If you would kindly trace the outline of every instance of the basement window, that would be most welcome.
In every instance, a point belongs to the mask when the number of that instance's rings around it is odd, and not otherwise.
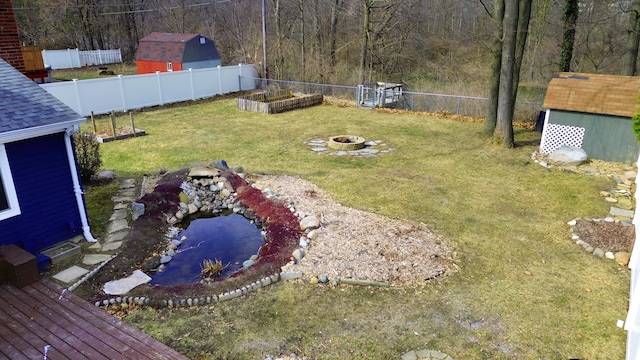
[[[11,172],[8,161],[4,144],[0,144],[0,221],[20,214],[20,210],[16,193]]]
[[[173,71],[172,64],[172,62],[167,62],[167,71]]]

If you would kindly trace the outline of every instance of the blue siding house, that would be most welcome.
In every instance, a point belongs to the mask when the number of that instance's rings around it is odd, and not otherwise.
[[[45,268],[49,259],[38,253],[43,250],[66,240],[82,235],[89,241],[96,241],[91,235],[82,192],[72,136],[78,129],[79,124],[86,120],[0,58],[0,137],[0,246],[15,244],[37,256],[40,269]]]

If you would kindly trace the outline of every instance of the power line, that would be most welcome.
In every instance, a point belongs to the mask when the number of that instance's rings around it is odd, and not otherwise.
[[[146,2],[142,1],[133,3],[124,2],[112,4],[81,4],[57,5],[24,6],[18,6],[11,8],[15,11],[50,9],[63,7],[64,8],[101,8],[101,9],[127,6],[140,7],[154,6],[155,8],[105,13],[102,15],[115,14],[120,14],[140,12],[159,11],[169,9],[187,8],[192,7],[197,7],[221,3],[226,3],[232,0],[217,0],[194,4],[184,4],[185,0],[166,0],[168,1],[156,2]],[[174,5],[168,8],[164,6],[171,2],[175,2],[176,1],[184,2],[180,5]]]

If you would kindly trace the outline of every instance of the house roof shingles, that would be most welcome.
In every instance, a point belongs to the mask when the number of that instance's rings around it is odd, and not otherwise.
[[[640,91],[640,77],[592,74],[576,73],[561,73],[549,83],[544,102],[543,107],[549,109],[563,110],[590,113],[628,117],[634,117],[640,109],[640,102],[638,98]]]
[[[84,123],[85,119],[52,95],[0,58],[0,105],[0,138],[4,134],[19,130],[27,130],[55,124],[71,122]]]

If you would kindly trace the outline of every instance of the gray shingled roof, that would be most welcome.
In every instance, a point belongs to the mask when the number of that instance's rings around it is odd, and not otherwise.
[[[41,127],[74,121],[79,123],[84,121],[83,117],[67,106],[6,62],[0,58],[0,135],[18,130],[37,129]]]

